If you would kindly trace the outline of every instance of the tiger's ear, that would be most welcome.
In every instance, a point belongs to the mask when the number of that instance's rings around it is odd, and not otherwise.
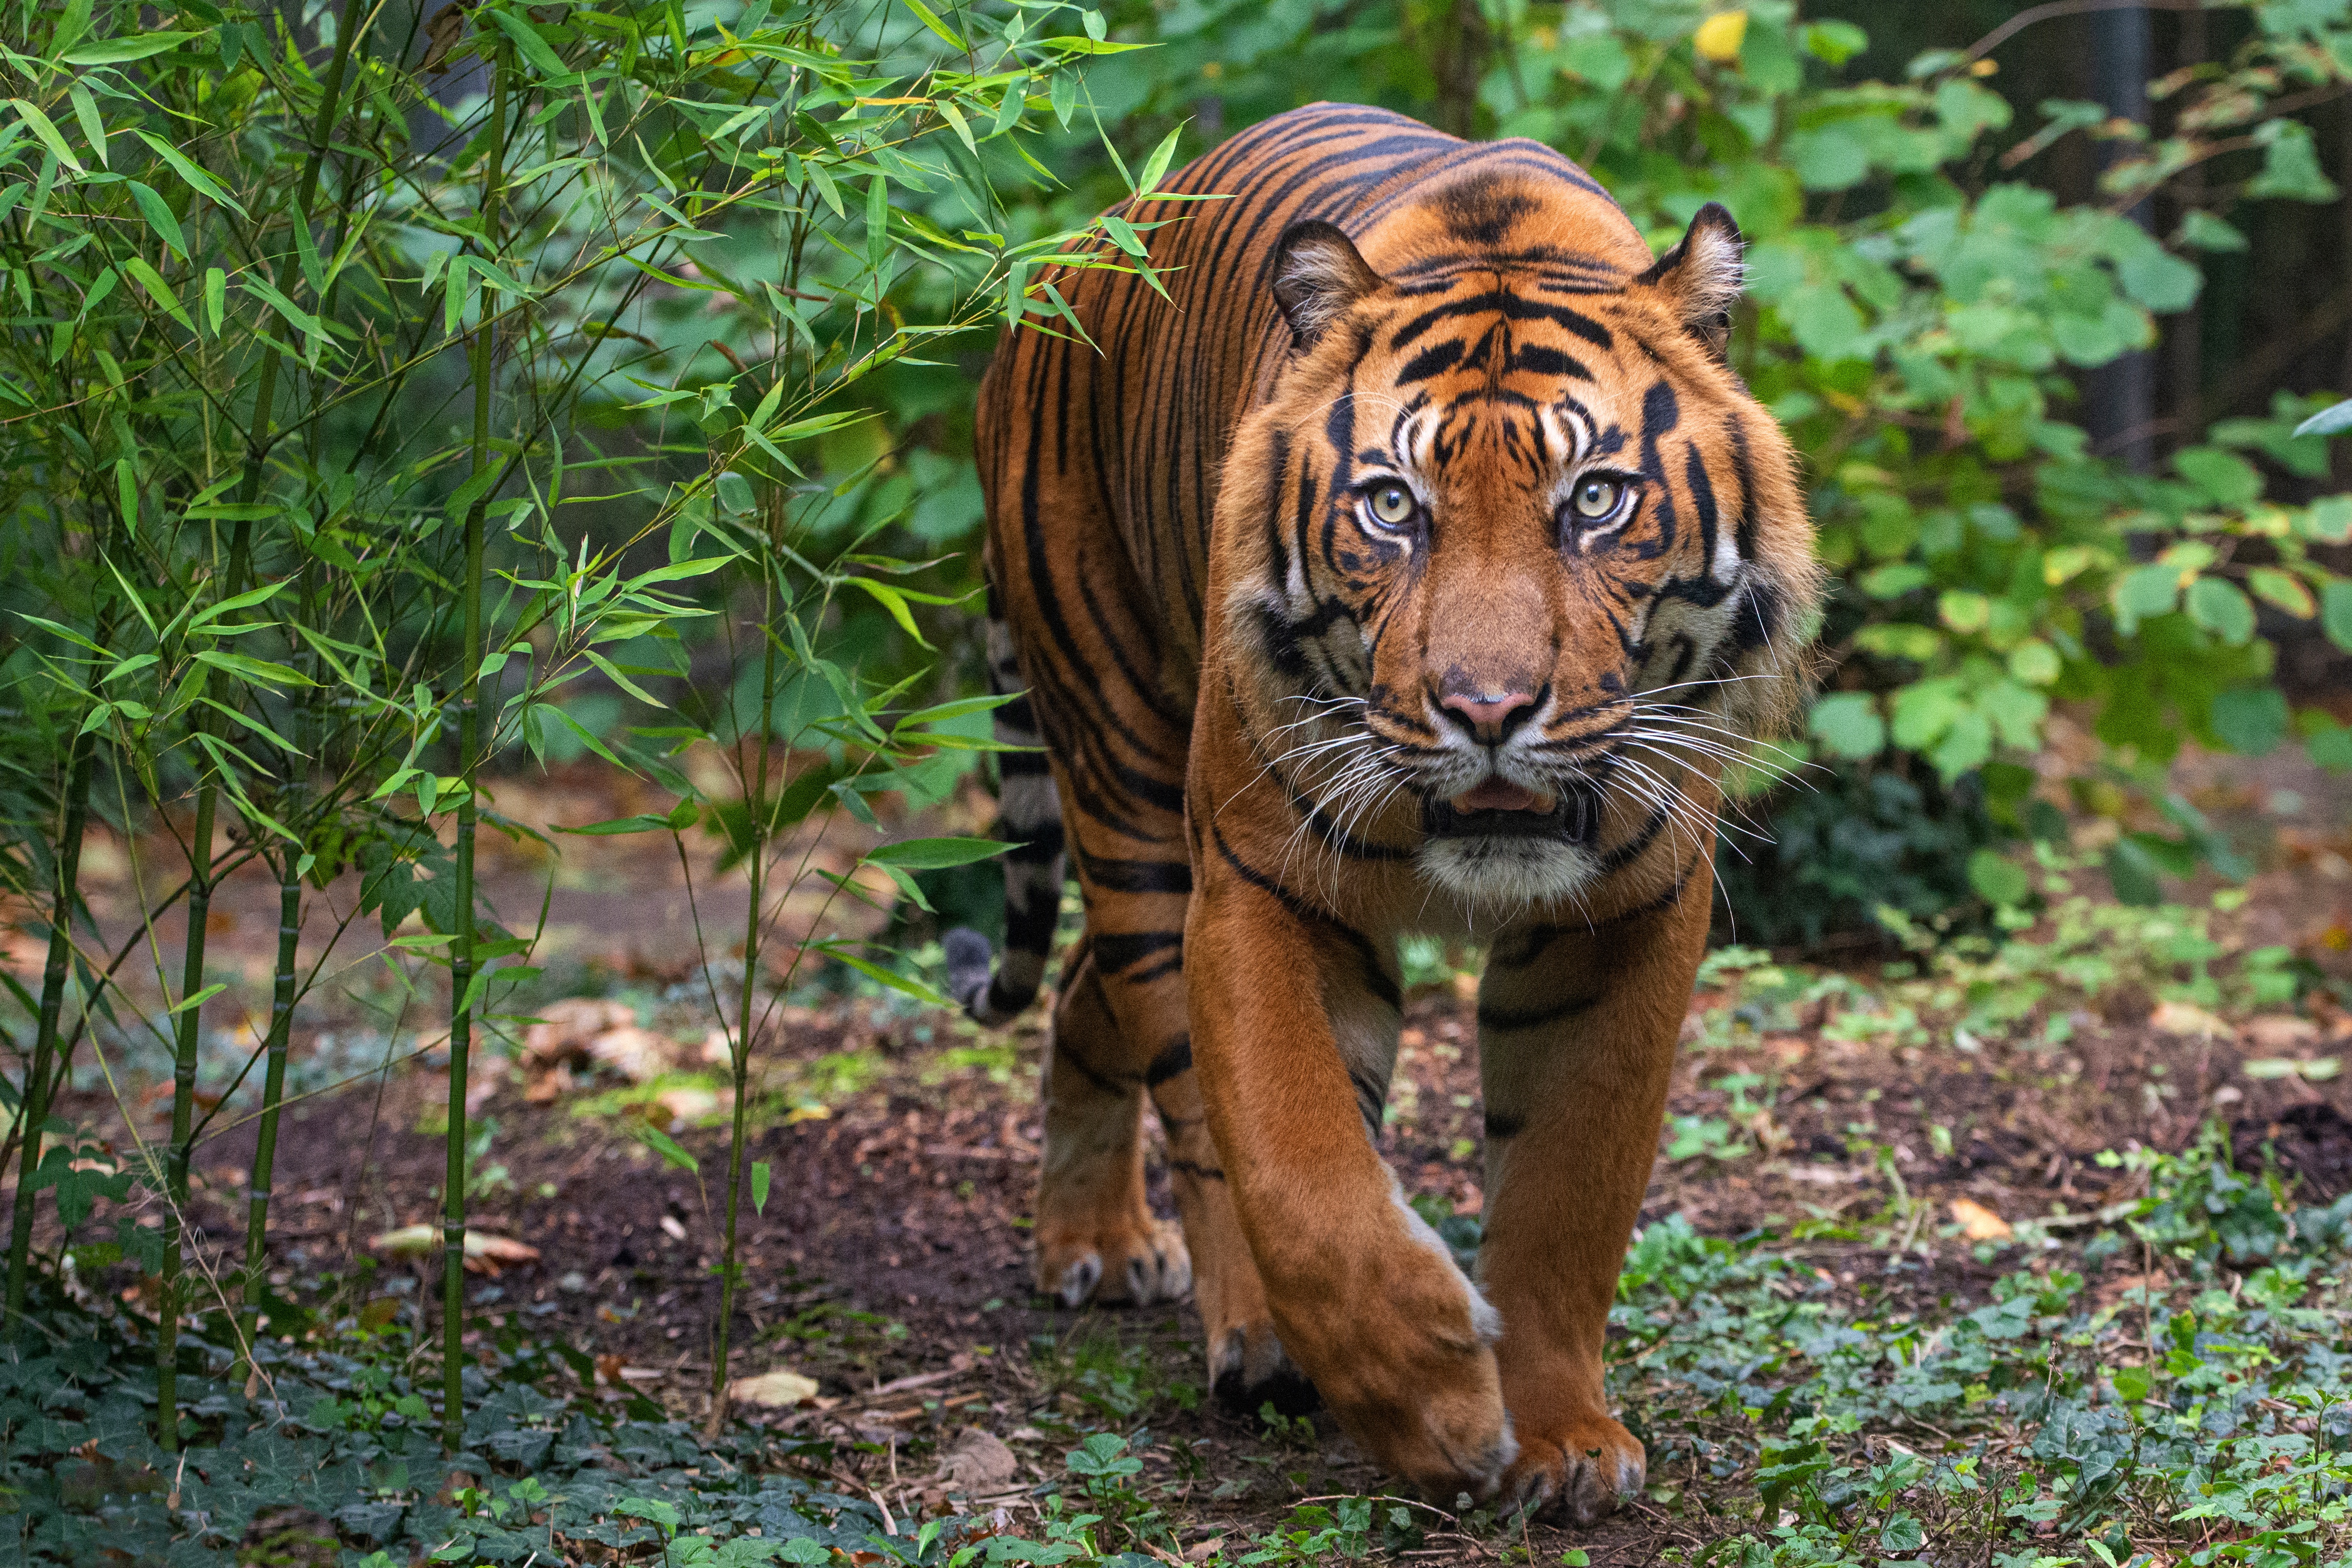
[[[1726,358],[1730,328],[1729,310],[1744,291],[1743,237],[1731,216],[1720,204],[1709,202],[1696,214],[1684,237],[1635,280],[1663,293],[1672,311],[1719,363]]]
[[[1294,336],[1295,346],[1305,347],[1350,306],[1383,285],[1383,279],[1366,263],[1349,237],[1336,226],[1316,218],[1291,223],[1279,237],[1275,257],[1273,291]]]

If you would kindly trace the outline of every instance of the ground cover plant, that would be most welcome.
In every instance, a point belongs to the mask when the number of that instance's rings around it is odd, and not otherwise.
[[[2049,63],[2092,7],[1953,6],[1937,38],[1904,5],[1683,3],[843,4],[136,7],[72,0],[0,23],[0,1155],[11,1220],[0,1377],[0,1529],[24,1561],[448,1563],[1635,1561],[2136,1566],[2340,1562],[2347,1549],[2346,963],[2352,939],[2340,653],[2352,647],[2340,310],[2324,294],[2275,353],[2247,323],[2344,200],[2352,4],[2289,0],[2168,7],[2137,122]],[[1800,442],[1839,593],[1823,627],[1824,688],[1786,757],[1807,793],[1756,796],[1726,837],[1722,917],[1616,1321],[1615,1394],[1652,1454],[1650,1492],[1583,1537],[1450,1499],[1398,1499],[1322,1425],[1209,1414],[1185,1313],[1060,1315],[1027,1289],[1039,1026],[984,1037],[940,1003],[938,929],[992,914],[989,698],[979,694],[970,391],[996,328],[1076,332],[1052,268],[1144,265],[1148,237],[1097,214],[1244,123],[1315,96],[1383,102],[1475,135],[1535,135],[1586,163],[1661,239],[1720,198],[1752,242],[1734,360]],[[1471,1257],[1481,1207],[1470,951],[1408,952],[1414,994],[1384,1149],[1441,1234]],[[2150,431],[2114,429],[2102,375],[2152,352],[2168,379]]]

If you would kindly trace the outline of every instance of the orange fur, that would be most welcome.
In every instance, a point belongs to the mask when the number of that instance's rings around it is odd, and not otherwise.
[[[1607,1310],[1655,1147],[1675,1041],[1705,939],[1720,764],[1792,710],[1820,580],[1789,445],[1722,358],[1738,271],[1738,230],[1714,207],[1661,259],[1595,184],[1531,142],[1464,143],[1384,111],[1323,105],[1276,117],[1198,161],[1168,184],[1231,200],[1139,206],[1172,306],[1131,275],[1080,270],[1056,281],[1099,350],[1033,332],[1009,338],[987,377],[980,430],[997,671],[1007,735],[1041,741],[1051,767],[1007,762],[1016,928],[1005,972],[967,984],[977,1014],[1003,1017],[1039,966],[1066,848],[1086,894],[1087,934],[1056,1010],[1039,1210],[1039,1285],[1070,1299],[1197,1293],[1218,1394],[1244,1410],[1320,1396],[1377,1458],[1449,1502],[1458,1489],[1550,1502],[1587,1519],[1641,1481],[1642,1448],[1606,1411],[1600,1368]],[[1487,1121],[1487,1237],[1474,1282],[1404,1205],[1377,1145],[1401,1006],[1395,942],[1412,931],[1476,938],[1490,949],[1479,1014]],[[1138,1121],[1148,1092],[1167,1131],[1181,1243],[1145,1208]]]

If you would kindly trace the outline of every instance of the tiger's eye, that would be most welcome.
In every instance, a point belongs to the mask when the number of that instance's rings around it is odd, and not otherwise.
[[[1574,510],[1580,518],[1591,521],[1604,520],[1615,511],[1622,496],[1623,487],[1618,480],[1595,477],[1584,479],[1577,486],[1573,499]]]
[[[1401,484],[1381,484],[1370,491],[1367,500],[1373,519],[1384,527],[1398,528],[1410,521],[1416,509],[1416,502],[1411,491]]]

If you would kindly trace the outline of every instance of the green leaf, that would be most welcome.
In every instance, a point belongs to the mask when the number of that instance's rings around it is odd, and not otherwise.
[[[2113,591],[2113,600],[2118,621],[2118,629],[2127,635],[2135,631],[2142,620],[2170,613],[2178,606],[2180,575],[2179,568],[2155,563],[2136,568],[2118,580]]]
[[[2136,907],[2152,907],[2163,903],[2161,869],[2144,847],[2129,837],[2111,844],[2103,863],[2112,890],[2120,902]]]
[[[771,1167],[768,1162],[754,1162],[751,1166],[751,1191],[756,1215],[762,1215],[770,1189]]]
[[[1863,692],[1843,692],[1822,697],[1814,703],[1808,723],[1809,731],[1835,755],[1856,760],[1876,756],[1885,746],[1888,731],[1873,696]]]
[[[919,0],[901,0],[908,9],[914,13],[926,27],[957,51],[961,52],[969,48],[965,40],[951,31],[933,11]]]
[[[169,143],[143,130],[135,132],[194,191],[244,216],[249,216],[245,208],[208,174]]]
[[[495,25],[510,38],[527,61],[543,79],[555,79],[572,74],[544,38],[530,23],[502,7],[484,7],[486,12]]]
[[[2321,595],[2321,623],[2327,637],[2340,648],[2352,653],[2352,579],[2339,578],[2326,584]]]
[[[70,50],[59,57],[65,63],[79,66],[121,63],[146,58],[176,47],[180,43],[204,36],[198,32],[168,30],[147,33],[134,37],[95,41]]]
[[[2215,736],[2241,755],[2262,756],[2275,748],[2287,732],[2289,718],[2286,698],[2277,689],[2268,686],[2241,686],[2221,692],[2212,700],[2209,721]]]
[[[2217,447],[2208,446],[2187,448],[2174,455],[2174,468],[2217,505],[2229,508],[2242,508],[2260,499],[2263,487],[2260,473],[2242,458]]]
[[[940,869],[983,860],[1017,846],[988,838],[947,837],[912,839],[878,847],[864,858],[875,865],[921,870]]]
[[[655,814],[636,814],[631,816],[579,826],[549,825],[554,832],[586,837],[621,836],[653,831],[671,831],[674,826],[667,816]]]
[[[2224,579],[2201,575],[2190,584],[2185,603],[2191,619],[2231,647],[2242,646],[2252,638],[2257,620],[2252,605],[2237,586]]]
[[[2032,894],[2031,878],[2024,868],[1991,848],[1979,848],[1971,855],[1967,867],[1969,880],[1977,892],[1996,908],[2014,908],[2021,906]]]
[[[59,162],[79,174],[87,173],[85,168],[47,114],[27,100],[16,98],[6,100],[16,110],[21,120]]]
[[[1145,162],[1139,178],[1137,191],[1139,195],[1148,195],[1156,190],[1160,181],[1164,175],[1176,152],[1182,129],[1181,125],[1166,135]]]
[[[827,955],[881,984],[934,1005],[951,1010],[961,1005],[923,981],[885,968],[841,949],[824,946]]]
[[[171,250],[185,259],[188,254],[183,232],[175,216],[163,197],[149,185],[134,180],[127,183],[134,202],[151,227]]]
[[[652,1149],[668,1164],[698,1174],[698,1160],[666,1132],[637,1118],[632,1116],[625,1123],[624,1129],[627,1135]]]

